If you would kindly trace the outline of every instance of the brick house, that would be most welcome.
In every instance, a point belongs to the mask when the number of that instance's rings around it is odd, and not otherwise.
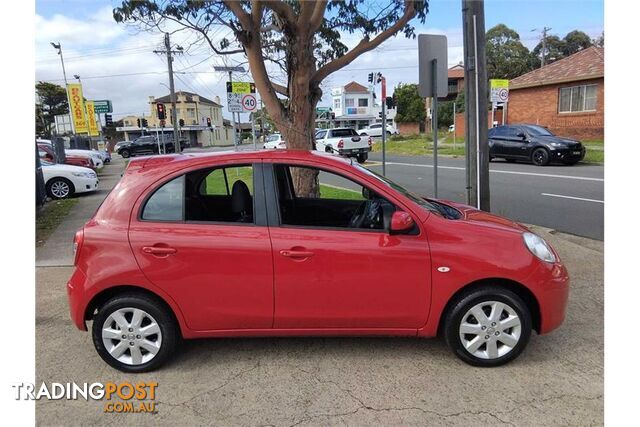
[[[507,124],[530,123],[542,125],[559,135],[579,139],[604,139],[604,48],[594,46],[580,51],[572,55],[520,76],[510,81],[509,88],[509,101],[507,107]]]
[[[439,102],[455,101],[459,93],[464,91],[464,65],[461,63],[449,68],[447,73],[448,75],[448,79],[447,96],[444,98],[439,98]],[[425,98],[426,121],[425,132],[431,132],[431,106],[432,98]]]

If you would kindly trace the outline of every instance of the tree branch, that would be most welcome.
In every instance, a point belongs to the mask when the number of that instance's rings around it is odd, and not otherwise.
[[[349,64],[359,56],[364,53],[369,51],[375,48],[402,29],[416,14],[415,3],[410,0],[405,0],[405,11],[403,15],[395,24],[379,34],[373,40],[365,39],[361,40],[356,46],[344,55],[334,60],[320,68],[312,77],[312,82],[317,83],[321,81],[329,75]]]
[[[264,1],[264,5],[280,16],[283,19],[287,21],[292,25],[296,23],[296,17],[294,12],[290,5],[280,0],[276,0],[272,1]]]
[[[310,33],[313,34],[319,29],[323,22],[326,8],[328,1],[326,0],[320,0],[316,1],[314,10],[312,15],[309,21],[309,27],[311,28]]]

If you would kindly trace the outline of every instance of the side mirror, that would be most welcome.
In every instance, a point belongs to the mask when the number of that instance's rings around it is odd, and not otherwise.
[[[526,138],[526,134],[523,132],[521,131],[517,133],[517,137],[519,137],[523,139],[524,139]]]
[[[391,220],[390,229],[389,227],[390,234],[400,234],[406,232],[410,230],[414,227],[414,221],[410,214],[406,212],[402,211],[395,211],[392,215]]]

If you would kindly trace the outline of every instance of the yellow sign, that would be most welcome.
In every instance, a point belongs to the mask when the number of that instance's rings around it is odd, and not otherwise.
[[[70,102],[70,110],[76,134],[77,133],[88,133],[87,121],[85,116],[85,112],[83,96],[81,84],[67,84],[68,97]]]
[[[99,136],[99,129],[97,123],[94,107],[94,101],[88,101],[84,104],[86,104],[86,116],[89,128],[89,136]]]
[[[509,80],[503,79],[491,79],[490,82],[490,88],[493,89],[508,88],[509,86]]]
[[[227,82],[227,93],[237,93],[244,94],[255,93],[255,87],[254,83],[248,82]]]

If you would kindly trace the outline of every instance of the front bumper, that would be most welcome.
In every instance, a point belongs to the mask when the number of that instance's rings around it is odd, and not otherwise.
[[[371,151],[371,147],[362,147],[364,148],[343,149],[339,149],[338,151],[340,155],[344,156],[355,157],[359,155],[368,153]]]
[[[570,283],[568,272],[563,263],[556,263],[542,266],[541,268],[545,271],[540,275],[535,288],[535,293],[539,304],[541,320],[539,333],[542,334],[548,333],[557,328],[562,324],[566,316],[567,305],[569,293]]]
[[[98,187],[99,181],[97,177],[93,178],[77,177],[74,180],[75,193],[81,193],[95,191],[99,188]]]
[[[586,152],[585,146],[578,149],[571,149],[567,148],[557,149],[551,151],[551,160],[566,162],[576,161],[580,161],[584,159]]]

